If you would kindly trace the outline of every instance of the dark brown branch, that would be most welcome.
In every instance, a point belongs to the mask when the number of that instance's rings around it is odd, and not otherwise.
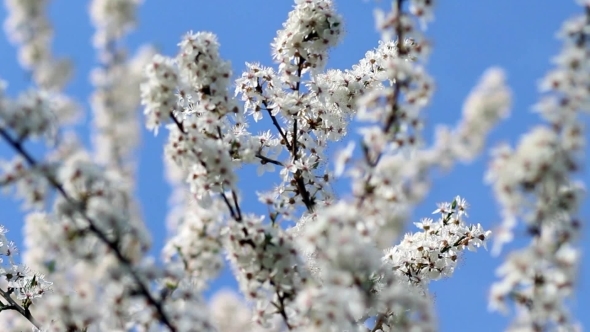
[[[288,140],[286,135],[281,126],[278,122],[276,116],[272,115],[271,109],[268,109],[267,107],[267,111],[271,119],[273,124],[278,131],[283,140],[284,140],[285,144],[289,150],[291,149],[291,145]],[[264,102],[265,108],[267,105],[265,101],[264,100],[263,104]]]
[[[300,170],[297,170],[294,176],[294,178],[296,182],[296,186],[298,191],[302,198],[302,200],[304,204],[309,212],[313,212],[314,210],[315,203],[313,199],[311,198],[310,194],[306,189],[304,180]]]
[[[276,289],[276,293],[279,301],[279,306],[274,303],[273,303],[277,309],[278,312],[282,317],[288,330],[292,330],[292,326],[290,325],[286,311],[284,302],[285,300],[285,296],[280,294],[278,289]]]
[[[174,115],[173,111],[170,111],[170,116],[178,128],[183,134],[187,134],[187,132],[185,130],[184,126],[180,120]]]
[[[237,195],[234,189],[231,191],[232,197],[236,211],[238,219],[241,221],[242,219],[242,215],[240,207],[238,201]]]
[[[229,200],[223,191],[220,194],[228,208],[233,219],[239,222],[241,222],[241,218],[235,211]]]
[[[273,124],[278,131],[283,140],[284,140],[285,144],[289,150],[291,149],[289,141],[286,135],[278,121],[275,115],[272,114],[272,109],[268,107],[268,102],[264,99],[262,102],[271,119]],[[261,95],[263,94],[262,85],[260,84],[260,80],[258,77],[257,82],[256,91]]]
[[[294,117],[293,131],[292,146],[292,152],[294,160],[297,160],[298,158],[297,143],[298,115],[297,113]],[[300,55],[298,58],[298,65],[297,74],[298,80],[294,89],[299,95],[300,89],[300,84],[303,68],[305,61]]]
[[[297,142],[297,133],[298,121],[297,117],[295,117],[293,127],[293,141],[291,145],[292,145],[292,151],[293,159],[296,160],[298,159]]]

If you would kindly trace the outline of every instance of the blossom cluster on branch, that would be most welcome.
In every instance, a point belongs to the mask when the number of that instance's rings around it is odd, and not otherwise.
[[[477,224],[466,223],[468,203],[460,195],[436,207],[437,219],[424,218],[414,224],[419,230],[406,234],[413,209],[430,191],[432,169],[450,170],[458,162],[469,162],[482,153],[490,130],[509,113],[512,96],[501,68],[489,68],[463,104],[463,117],[455,127],[438,126],[432,145],[424,138],[425,107],[430,104],[436,85],[426,66],[433,45],[424,32],[435,13],[433,0],[393,0],[390,9],[376,11],[376,22],[382,40],[350,69],[326,69],[329,51],[342,40],[345,22],[332,0],[298,0],[271,44],[274,64],[246,63],[246,70],[234,79],[231,63],[221,57],[219,40],[212,32],[188,32],[179,42],[176,56],[165,56],[146,46],[130,57],[122,41],[135,26],[139,0],[92,0],[90,11],[99,66],[91,72],[93,147],[84,148],[73,131],[66,131],[81,109],[61,91],[68,78],[69,62],[54,59],[50,51],[52,30],[44,13],[48,0],[5,0],[9,12],[6,31],[19,50],[21,65],[32,73],[32,89],[13,99],[5,94],[5,84],[0,81],[0,137],[15,151],[14,159],[2,162],[0,185],[14,191],[30,212],[26,217],[22,265],[14,261],[15,246],[4,237],[6,230],[0,226],[0,279],[0,330],[71,331],[436,331],[436,316],[428,286],[434,281],[452,276],[464,251],[475,251],[495,237],[494,252],[510,241],[517,222],[524,223],[532,239],[527,247],[511,253],[498,271],[500,279],[490,290],[490,309],[505,310],[511,302],[518,309],[510,331],[572,330],[578,328],[566,305],[574,293],[580,253],[576,241],[582,221],[577,214],[582,201],[583,184],[574,178],[582,159],[585,134],[578,118],[590,110],[589,53],[590,1],[580,1],[586,13],[565,23],[561,33],[565,48],[555,60],[556,66],[541,83],[542,97],[536,108],[546,123],[525,134],[516,148],[504,145],[494,149],[487,178],[502,209],[503,224],[495,234]],[[164,160],[174,192],[168,222],[172,231],[162,250],[162,262],[147,255],[152,243],[134,194],[139,107],[143,111],[146,128],[156,134],[165,126]],[[258,176],[276,177],[277,185],[256,194],[238,186],[238,168],[256,164]],[[217,293],[208,304],[203,294],[227,263],[232,270],[243,298],[228,292]],[[328,147],[347,138],[353,123],[361,135],[330,158]],[[350,179],[350,195],[339,199],[331,186],[336,178]],[[35,139],[47,143],[47,155],[37,158],[25,144]],[[243,204],[245,195],[255,195],[268,212],[261,214]],[[251,128],[263,125],[269,127],[256,135]]]

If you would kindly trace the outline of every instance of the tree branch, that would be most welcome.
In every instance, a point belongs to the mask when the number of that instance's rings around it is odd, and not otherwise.
[[[255,156],[260,159],[262,163],[270,163],[281,166],[285,166],[282,162],[269,158],[259,153],[258,152]]]
[[[187,134],[183,125],[181,121],[174,115],[173,111],[170,111],[170,116],[182,134]]]
[[[290,151],[291,149],[291,145],[288,140],[286,135],[281,126],[278,122],[276,116],[272,115],[271,109],[268,108],[267,105],[266,101],[263,101],[263,105],[264,104],[273,124],[278,131],[280,135],[283,139],[285,142],[285,144]]]
[[[0,311],[7,310],[13,310],[19,313],[38,329],[41,330],[41,326],[37,320],[33,317],[29,309],[26,309],[22,307],[17,303],[12,298],[9,293],[0,288],[0,294],[10,305],[3,305],[0,307]]]

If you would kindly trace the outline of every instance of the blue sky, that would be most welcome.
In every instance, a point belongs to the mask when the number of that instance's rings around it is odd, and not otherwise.
[[[427,34],[433,41],[434,47],[428,70],[438,83],[432,105],[426,109],[427,126],[425,132],[428,139],[432,138],[433,124],[455,124],[459,119],[463,101],[488,66],[502,66],[508,74],[508,82],[514,93],[512,115],[495,129],[489,142],[490,146],[505,140],[514,143],[522,132],[530,128],[540,120],[530,111],[538,96],[536,83],[550,67],[549,59],[558,53],[560,45],[554,34],[565,19],[580,11],[573,1],[497,0],[440,2],[435,13],[435,22],[430,25]],[[140,25],[127,44],[132,50],[145,43],[154,43],[165,55],[174,55],[179,38],[188,31],[208,30],[218,34],[222,56],[232,61],[235,75],[239,75],[247,61],[271,65],[270,43],[293,5],[291,1],[252,0],[248,1],[165,1],[147,0],[140,10]],[[432,287],[442,331],[500,331],[509,323],[505,317],[487,311],[487,292],[494,279],[494,270],[503,261],[484,251],[467,254],[453,278],[435,283]],[[79,131],[85,141],[89,143],[87,126],[91,119],[87,101],[91,91],[88,76],[89,70],[96,65],[96,58],[90,42],[93,31],[88,19],[86,1],[53,0],[49,14],[56,30],[53,53],[72,58],[76,65],[75,77],[66,91],[85,105],[86,116]],[[500,220],[491,189],[482,181],[489,157],[485,153],[469,165],[459,165],[449,174],[434,173],[433,189],[424,202],[416,208],[415,219],[431,215],[436,202],[449,201],[456,195],[464,196],[471,204],[470,221],[492,229]],[[139,182],[137,190],[144,217],[154,235],[154,246],[159,249],[164,241],[166,212],[169,189],[163,177],[162,152],[165,135],[155,137],[144,130],[139,151]],[[346,22],[346,35],[342,44],[331,52],[328,67],[344,69],[356,63],[366,51],[376,46],[379,36],[374,27],[373,10],[375,3],[361,0],[336,0],[336,5]],[[28,86],[26,75],[17,64],[15,50],[4,37],[0,37],[0,78],[9,81],[8,93],[13,96]],[[590,268],[588,230],[586,226],[581,237],[586,254],[579,274],[578,297],[572,302],[577,318],[590,327],[590,317],[582,315],[583,309],[590,307]],[[10,229],[9,238],[21,244],[22,213],[13,199],[2,196],[0,200],[0,222]],[[244,210],[255,202],[251,194],[261,186],[253,170],[246,168],[240,171]],[[235,286],[229,274],[225,273],[212,287]],[[6,158],[13,155],[5,144],[0,143],[0,157]],[[590,208],[586,207],[582,214],[583,220],[588,221]],[[345,197],[348,188],[344,183],[337,186]],[[7,12],[0,6],[0,19],[4,20]],[[278,177],[261,183],[268,184],[278,181]],[[260,207],[252,205],[251,212],[259,211]],[[584,177],[588,179],[588,171],[584,169]]]

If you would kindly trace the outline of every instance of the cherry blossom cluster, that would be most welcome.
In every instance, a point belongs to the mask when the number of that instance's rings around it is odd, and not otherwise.
[[[355,207],[364,218],[365,236],[375,239],[381,248],[385,247],[387,242],[400,235],[411,206],[423,198],[428,187],[427,170],[437,165],[437,161],[430,150],[425,149],[421,134],[423,118],[421,111],[428,104],[434,89],[434,82],[427,73],[424,66],[429,52],[429,42],[420,29],[416,27],[417,17],[406,11],[402,1],[394,1],[389,12],[377,11],[376,18],[378,27],[381,31],[383,40],[378,48],[373,52],[368,52],[361,65],[365,72],[372,73],[379,84],[368,85],[369,89],[358,97],[356,119],[363,124],[359,131],[362,136],[360,147],[364,158],[353,163],[346,173],[351,178],[352,193],[355,198]],[[344,172],[346,163],[350,162],[355,146],[350,145],[336,157],[338,174]]]
[[[92,22],[97,28],[93,40],[95,47],[100,50],[107,49],[114,43],[121,40],[136,24],[136,12],[141,0],[92,0],[90,7],[90,14]]]
[[[54,90],[60,90],[68,81],[72,71],[70,62],[66,59],[55,58],[51,51],[51,44],[53,36],[53,30],[49,21],[45,15],[47,11],[46,9],[50,1],[46,0],[6,0],[5,4],[8,14],[7,18],[4,25],[7,35],[12,42],[18,46],[19,53],[18,56],[21,66],[31,72],[33,80],[42,88]]]
[[[4,228],[0,227],[0,256],[7,257],[0,269],[0,330],[69,331],[364,331],[436,331],[437,321],[428,287],[431,282],[452,276],[462,253],[484,247],[493,234],[478,224],[466,224],[468,203],[461,196],[437,206],[438,219],[425,218],[414,224],[420,231],[405,234],[414,207],[424,199],[430,188],[432,169],[449,169],[458,162],[470,162],[483,151],[489,132],[509,113],[512,96],[502,69],[489,68],[464,102],[462,117],[454,128],[438,126],[432,145],[424,139],[425,108],[432,99],[436,83],[426,70],[431,43],[423,32],[433,19],[434,0],[393,0],[390,10],[376,10],[376,23],[383,39],[350,69],[325,69],[329,52],[343,37],[344,23],[332,0],[298,0],[271,44],[274,65],[250,62],[234,82],[231,64],[220,56],[220,43],[211,32],[187,32],[178,44],[178,53],[171,58],[144,47],[131,58],[123,42],[136,23],[139,0],[92,0],[90,7],[98,65],[91,74],[94,150],[85,149],[72,131],[57,135],[79,112],[79,107],[58,92],[67,79],[66,62],[55,62],[50,54],[51,28],[43,15],[47,0],[6,1],[10,14],[6,24],[8,34],[19,47],[22,66],[33,71],[36,87],[13,99],[5,95],[5,84],[0,82],[0,137],[16,152],[14,159],[1,162],[0,187],[14,188],[30,212],[25,219],[24,267],[13,262],[15,246],[6,240]],[[581,223],[577,216],[584,184],[575,181],[574,172],[579,169],[584,138],[579,114],[588,111],[588,40],[590,3],[582,1],[587,14],[566,22],[561,32],[565,50],[555,59],[556,67],[540,84],[544,96],[535,108],[548,123],[528,132],[514,149],[504,145],[494,150],[488,178],[501,205],[504,222],[496,235],[495,250],[511,240],[519,219],[533,239],[527,248],[510,253],[498,272],[501,280],[491,287],[490,307],[503,311],[511,300],[519,310],[511,330],[571,329],[577,327],[565,304],[573,293],[580,252],[575,242]],[[169,179],[174,188],[168,218],[169,234],[158,261],[146,255],[152,243],[134,197],[135,169],[133,158],[139,135],[136,109],[142,104],[146,128],[156,134],[163,124],[168,134],[163,153]],[[276,176],[274,187],[260,192],[238,186],[238,169],[246,164],[258,166],[257,175]],[[204,295],[228,262],[243,296],[219,292],[207,303]],[[350,141],[331,161],[329,149],[346,138],[354,121],[359,125],[359,142]],[[24,144],[41,139],[50,147],[44,158],[36,158]],[[338,199],[332,187],[335,178],[350,178],[350,194]],[[256,195],[268,213],[257,214],[244,204],[246,196]],[[269,127],[256,134],[251,128]]]
[[[505,73],[499,68],[494,67],[487,70],[483,75],[480,81],[465,101],[463,108],[463,119],[452,133],[444,132],[445,129],[441,128],[439,133],[440,137],[446,136],[452,141],[447,143],[449,148],[448,155],[466,161],[472,160],[481,153],[485,145],[486,136],[497,123],[508,115],[511,101],[511,93],[505,84]]]
[[[281,49],[274,48],[279,70],[248,62],[246,71],[236,82],[236,93],[245,103],[244,110],[230,113],[226,104],[235,105],[223,88],[208,78],[222,79],[229,76],[228,70],[214,76],[213,72],[226,67],[218,57],[216,40],[209,35],[189,35],[180,43],[181,55],[175,59],[156,56],[146,71],[148,82],[142,86],[148,128],[156,129],[163,119],[172,119],[166,153],[186,177],[192,193],[203,206],[223,199],[231,217],[225,248],[243,293],[256,303],[254,321],[265,327],[279,315],[283,326],[292,329],[302,328],[322,331],[332,329],[362,329],[363,323],[368,317],[379,317],[379,328],[413,325],[432,331],[435,318],[422,288],[420,297],[410,296],[418,291],[406,287],[408,277],[394,274],[398,267],[386,269],[379,248],[399,235],[407,212],[397,197],[418,201],[424,193],[425,184],[422,177],[428,168],[437,164],[429,150],[419,168],[398,152],[407,146],[420,146],[414,138],[420,131],[419,110],[427,104],[434,84],[416,60],[427,56],[428,42],[413,27],[409,14],[401,13],[397,22],[407,24],[403,29],[402,46],[396,41],[383,41],[351,70],[320,73],[321,63],[313,66],[308,81],[303,81],[307,66],[300,65],[314,58],[298,38],[301,32],[291,25],[291,19],[314,6],[321,12],[325,5],[323,1],[302,1],[297,3],[277,38],[284,40],[281,45],[292,43],[292,55],[281,60]],[[360,120],[386,124],[385,128],[375,125],[364,130],[366,159],[348,172],[358,179],[354,205],[343,202],[332,205],[333,195],[327,186],[332,176],[327,168],[319,166],[325,159],[324,151],[329,143],[345,136],[348,122],[355,116]],[[260,162],[259,174],[279,166],[282,183],[269,192],[259,194],[259,200],[269,206],[271,228],[261,223],[264,218],[241,213],[236,191],[232,186],[235,176],[228,164]],[[441,258],[435,263],[440,275],[417,267],[425,281],[452,274],[455,252],[482,244],[490,234],[479,226],[467,227],[455,216],[450,225],[435,233],[450,247],[437,247]],[[308,212],[301,215],[296,227],[287,231],[295,234],[295,240],[274,230],[280,218],[298,220],[296,206],[303,204]],[[256,136],[248,134],[247,116],[258,122],[267,116],[277,132],[276,138],[269,131]],[[342,173],[354,147],[350,145],[341,158],[338,174]],[[195,258],[203,264],[209,261],[209,253]],[[397,210],[386,219],[383,212],[392,208]],[[204,249],[204,253],[218,250],[215,245]],[[216,103],[208,100],[217,93],[220,97]],[[415,314],[406,314],[402,308],[412,308]],[[300,19],[304,27],[317,25]],[[379,247],[371,242],[380,235]],[[189,42],[193,45],[189,52],[183,50]],[[504,90],[501,78],[496,89]],[[217,63],[217,67],[209,65],[208,59]],[[211,220],[204,212],[201,220]],[[206,282],[208,274],[199,273]],[[447,222],[453,213],[447,210]],[[185,220],[176,229],[184,229]],[[407,103],[398,103],[402,96]],[[307,259],[300,263],[300,254]],[[231,181],[219,181],[230,176]]]
[[[263,218],[255,216],[246,215],[241,223],[234,223],[228,227],[227,244],[228,258],[231,263],[242,292],[246,297],[256,303],[256,309],[252,319],[261,326],[272,327],[269,323],[277,312],[283,318],[285,326],[290,329],[297,327],[301,316],[293,307],[293,302],[299,291],[308,279],[307,272],[300,260],[292,236],[281,229],[268,224],[262,224]]]
[[[76,115],[77,107],[71,100],[64,96],[57,94],[51,94],[45,91],[30,90],[13,99],[3,94],[6,84],[0,80],[0,128],[3,129],[0,133],[3,139],[12,141],[17,149],[23,149],[22,143],[29,139],[37,140],[41,139],[47,142],[54,142],[59,125],[70,122]],[[14,186],[18,197],[24,200],[25,206],[32,207],[40,207],[46,200],[50,192],[50,182],[44,174],[55,174],[54,158],[50,157],[46,163],[28,167],[26,157],[17,155],[11,160],[0,159],[0,166],[2,170],[0,177],[0,186]],[[12,129],[12,135],[7,132],[4,128]]]
[[[333,329],[363,330],[363,322],[370,316],[377,320],[378,330],[386,331],[411,327],[427,331],[435,330],[435,323],[427,288],[429,282],[451,276],[463,250],[475,251],[479,246],[484,246],[491,234],[479,225],[466,225],[463,220],[466,216],[467,202],[458,196],[452,203],[441,203],[435,212],[440,214],[439,220],[425,219],[416,224],[422,231],[412,234],[406,234],[400,244],[385,250],[383,255],[371,240],[358,230],[363,220],[351,213],[349,207],[344,204],[337,204],[323,210],[315,220],[308,220],[294,229],[302,250],[313,253],[308,256],[307,264],[314,277],[299,293],[297,299],[298,311],[305,313],[307,325],[317,326],[317,332]]]
[[[384,260],[400,277],[405,277],[411,285],[426,286],[428,282],[451,276],[460,257],[461,251],[466,250],[475,251],[478,247],[485,246],[492,232],[484,230],[480,224],[474,225],[465,224],[463,218],[467,215],[466,211],[467,205],[466,201],[458,196],[452,203],[441,203],[435,213],[439,213],[440,217],[436,222],[430,218],[425,218],[414,224],[423,231],[403,236],[401,243],[387,250]]]
[[[133,169],[135,165],[131,162],[132,153],[138,143],[140,134],[136,111],[140,104],[139,85],[143,79],[143,69],[154,54],[153,48],[146,46],[140,49],[134,57],[130,59],[124,46],[124,38],[136,24],[135,14],[140,1],[132,0],[95,0],[90,3],[90,15],[95,28],[94,43],[97,49],[99,65],[91,73],[90,79],[95,88],[90,100],[94,119],[93,123],[94,131],[93,140],[96,159],[99,163],[109,165],[120,173],[121,180],[125,182],[128,188],[129,196],[127,200],[133,205],[132,193],[134,181],[133,176]]]
[[[172,59],[166,58],[157,54],[152,60],[148,68],[145,72],[145,81],[141,86],[141,102],[145,107],[145,112],[147,119],[147,128],[154,131],[157,134],[163,119],[169,119],[168,114],[174,107],[176,103],[176,87],[178,83],[178,77],[177,70],[174,65]]]
[[[496,238],[495,251],[499,252],[502,245],[512,240],[514,231],[520,220],[531,239],[529,245],[508,255],[505,262],[497,271],[500,280],[492,286],[490,293],[490,308],[507,312],[511,301],[518,311],[510,330],[548,330],[572,330],[580,328],[572,317],[566,302],[574,294],[580,251],[576,243],[581,227],[581,221],[578,215],[585,191],[584,184],[576,178],[575,173],[581,166],[581,156],[585,142],[581,116],[588,111],[590,96],[588,92],[590,63],[589,49],[590,5],[589,1],[579,1],[586,13],[566,21],[558,34],[563,41],[562,52],[554,59],[555,67],[540,81],[540,90],[544,93],[535,109],[547,123],[535,127],[521,137],[515,149],[506,144],[495,148],[489,169],[488,179],[502,208],[503,222]]]
[[[356,331],[360,328],[372,306],[377,304],[374,286],[376,275],[382,264],[380,260],[381,252],[362,232],[363,219],[342,201],[319,211],[316,216],[300,222],[295,230],[297,241],[303,252],[307,253],[307,260],[314,279],[298,294],[296,302],[298,310],[304,314],[304,321],[311,331],[344,330]]]
[[[256,302],[255,320],[264,326],[279,314],[287,328],[302,328],[310,324],[319,328],[359,328],[371,305],[360,305],[349,310],[346,297],[338,294],[348,294],[362,302],[364,297],[371,296],[374,274],[382,266],[380,249],[369,242],[387,224],[402,228],[402,218],[394,214],[393,221],[384,220],[381,211],[392,205],[371,206],[360,198],[352,210],[343,202],[316,214],[317,209],[331,204],[332,195],[327,185],[331,177],[327,168],[320,166],[325,160],[324,151],[329,142],[345,137],[347,124],[356,112],[359,97],[370,91],[389,91],[400,73],[397,63],[405,64],[407,74],[418,68],[403,88],[403,94],[422,107],[426,105],[432,84],[421,68],[409,64],[427,51],[427,43],[418,44],[415,40],[405,39],[402,62],[397,41],[382,42],[376,50],[369,52],[353,70],[320,72],[323,64],[316,55],[327,51],[327,47],[315,48],[315,26],[327,23],[331,29],[340,26],[329,22],[335,16],[328,1],[302,1],[297,3],[273,45],[279,68],[275,70],[257,63],[247,63],[247,71],[236,82],[236,93],[245,102],[244,113],[237,108],[234,100],[227,94],[229,71],[227,63],[219,58],[217,40],[209,33],[189,34],[181,41],[179,54],[175,59],[156,55],[146,71],[147,82],[142,85],[143,103],[146,107],[147,128],[156,130],[164,120],[171,122],[166,154],[184,176],[194,197],[204,207],[222,200],[231,216],[224,246],[244,295]],[[271,227],[263,225],[261,217],[241,213],[233,165],[243,163],[260,162],[259,174],[279,166],[282,183],[270,192],[259,194],[259,200],[269,206]],[[187,272],[210,261],[210,254],[219,252],[218,242],[203,247],[200,255],[185,256],[189,251],[174,237],[166,252],[182,261]],[[423,312],[428,325],[433,323],[429,305],[416,301],[412,304],[409,296],[399,297],[404,288],[393,287],[397,290],[382,297],[387,303],[418,308]],[[313,214],[304,214],[296,227],[297,241],[275,229],[278,218],[293,219],[300,203]],[[278,133],[265,132],[257,136],[248,133],[247,117],[252,116],[255,122],[262,121],[265,113]],[[193,206],[190,212],[203,211],[189,219],[211,220],[198,228],[200,238],[209,237],[209,230],[224,224],[211,219],[209,213]],[[349,233],[331,230],[345,215],[351,217]],[[350,243],[352,251],[343,253],[333,252],[335,243]],[[176,224],[176,232],[193,226],[185,218]],[[354,216],[371,211],[367,220],[357,222]],[[308,258],[306,265],[299,261],[298,246]],[[198,271],[201,283],[207,281],[211,275]],[[332,234],[321,246],[317,235]],[[395,285],[391,272],[389,279],[383,277],[383,284]],[[347,261],[348,257],[359,257],[358,266]],[[392,149],[383,161],[397,157]],[[390,324],[391,312],[382,311]],[[309,81],[302,81],[311,66]],[[307,269],[315,277],[308,282]],[[314,228],[320,233],[315,236],[310,235]],[[385,121],[385,115],[372,121]],[[310,302],[319,303],[313,308],[308,307]],[[295,17],[299,17],[298,26],[293,23]],[[277,48],[277,40],[281,40],[282,48]],[[394,239],[396,231],[387,233]],[[323,30],[332,37],[333,31]],[[316,21],[306,22],[310,16]],[[334,260],[343,262],[342,268]],[[355,238],[364,239],[356,244]],[[403,95],[400,84],[398,94]],[[403,305],[397,298],[405,299]],[[419,127],[411,118],[410,123]]]
[[[211,281],[216,277],[223,267],[224,263],[221,253],[223,249],[221,232],[223,224],[223,210],[224,206],[211,206],[206,209],[192,201],[190,208],[181,210],[186,213],[182,215],[179,222],[175,227],[176,232],[167,242],[162,252],[165,260],[169,263],[176,265],[181,264],[182,268],[188,274],[194,276],[194,286],[199,290],[208,288],[207,281]],[[203,283],[200,285],[196,283]]]
[[[97,91],[91,97],[91,104],[94,117],[95,134],[93,136],[98,161],[105,164],[109,163],[117,165],[121,168],[123,172],[132,173],[123,167],[130,162],[128,160],[139,141],[140,132],[136,110],[140,104],[139,85],[143,78],[143,69],[153,56],[153,49],[148,46],[139,50],[133,58],[127,59],[124,50],[112,50],[116,53],[103,65],[95,69],[91,74],[91,80]]]
[[[28,138],[29,136],[33,137],[37,136],[48,135],[52,128],[50,127],[53,114],[51,107],[50,95],[34,91],[30,93],[24,94],[13,104],[7,104],[3,107],[2,118],[4,124],[15,129],[15,133],[20,137]]]
[[[342,37],[342,18],[336,12],[331,0],[296,0],[295,8],[290,12],[286,21],[283,25],[283,29],[279,30],[272,44],[273,56],[278,63],[282,82],[295,88],[299,85],[302,73],[309,71],[315,72],[319,71],[325,66],[327,59],[327,52],[330,47],[335,47]]]
[[[127,309],[134,301],[130,291],[138,287],[137,283],[147,282],[140,277],[143,273],[141,259],[149,245],[149,239],[142,224],[137,224],[126,205],[126,193],[115,173],[109,174],[97,164],[90,162],[89,155],[77,152],[67,158],[65,163],[59,165],[57,175],[46,174],[52,183],[64,183],[56,189],[61,194],[55,201],[52,213],[33,213],[27,218],[25,226],[27,250],[24,259],[27,264],[49,275],[56,281],[54,291],[39,307],[44,313],[35,316],[42,325],[57,331],[73,327],[80,328],[94,322],[104,322],[104,328],[116,328],[117,322],[103,319],[116,312],[119,320],[130,321],[130,314]],[[109,307],[95,306],[97,302],[106,303]],[[103,285],[109,285],[109,289],[103,293]],[[134,277],[130,278],[130,267]]]
[[[64,96],[32,89],[21,94],[14,100],[7,97],[1,99],[2,105],[0,112],[0,125],[12,128],[20,141],[28,139],[37,139],[41,137],[48,139],[54,139],[57,130],[56,126],[60,123],[65,123],[70,122],[76,114],[77,110],[75,103],[71,100]],[[4,87],[6,83],[0,83],[0,94],[3,94]]]
[[[52,283],[45,279],[45,275],[33,272],[25,265],[17,264],[13,258],[18,252],[15,244],[6,238],[7,229],[0,224],[0,297],[3,303],[0,307],[0,312],[7,312],[12,311],[17,313],[28,320],[31,324],[39,326],[31,313],[30,308],[40,298],[45,294],[52,291]]]

